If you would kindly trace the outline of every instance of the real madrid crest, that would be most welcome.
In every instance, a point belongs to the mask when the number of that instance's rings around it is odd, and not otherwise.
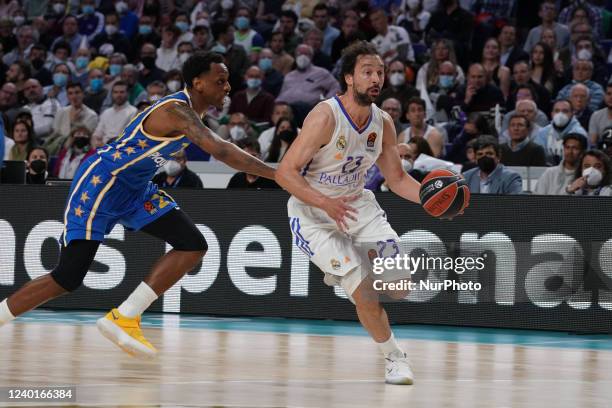
[[[344,135],[340,135],[336,143],[336,146],[338,150],[344,150],[346,147],[346,139]]]
[[[332,269],[337,270],[341,268],[341,264],[339,260],[335,259],[331,259],[331,261],[330,261]]]

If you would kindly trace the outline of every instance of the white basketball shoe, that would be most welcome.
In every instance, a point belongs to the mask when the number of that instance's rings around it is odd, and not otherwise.
[[[385,373],[385,382],[389,384],[402,385],[412,385],[414,380],[414,376],[408,359],[405,353],[396,351],[386,356]]]

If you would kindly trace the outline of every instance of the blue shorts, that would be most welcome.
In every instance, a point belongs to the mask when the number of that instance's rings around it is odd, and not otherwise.
[[[102,162],[98,155],[94,154],[81,165],[74,177],[64,215],[64,227],[62,242],[66,246],[72,239],[79,239],[103,241],[105,235],[111,232],[116,223],[120,223],[130,230],[138,230],[159,218],[178,206],[172,198],[150,181],[141,189],[128,188],[124,181],[112,175]]]

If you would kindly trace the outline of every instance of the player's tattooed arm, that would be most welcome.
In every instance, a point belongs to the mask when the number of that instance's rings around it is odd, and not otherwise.
[[[260,160],[244,151],[235,145],[224,140],[207,127],[198,116],[195,111],[185,104],[178,103],[168,104],[165,111],[173,120],[173,124],[176,129],[187,136],[191,141],[220,161],[234,168],[250,174],[253,174],[274,180],[275,176],[275,170]]]

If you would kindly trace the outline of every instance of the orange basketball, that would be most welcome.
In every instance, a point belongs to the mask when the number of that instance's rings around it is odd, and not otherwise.
[[[470,193],[464,178],[459,174],[447,169],[437,169],[429,173],[422,181],[419,194],[422,205],[426,212],[435,217],[446,218],[451,218],[459,214],[463,213],[464,209],[469,205]]]

